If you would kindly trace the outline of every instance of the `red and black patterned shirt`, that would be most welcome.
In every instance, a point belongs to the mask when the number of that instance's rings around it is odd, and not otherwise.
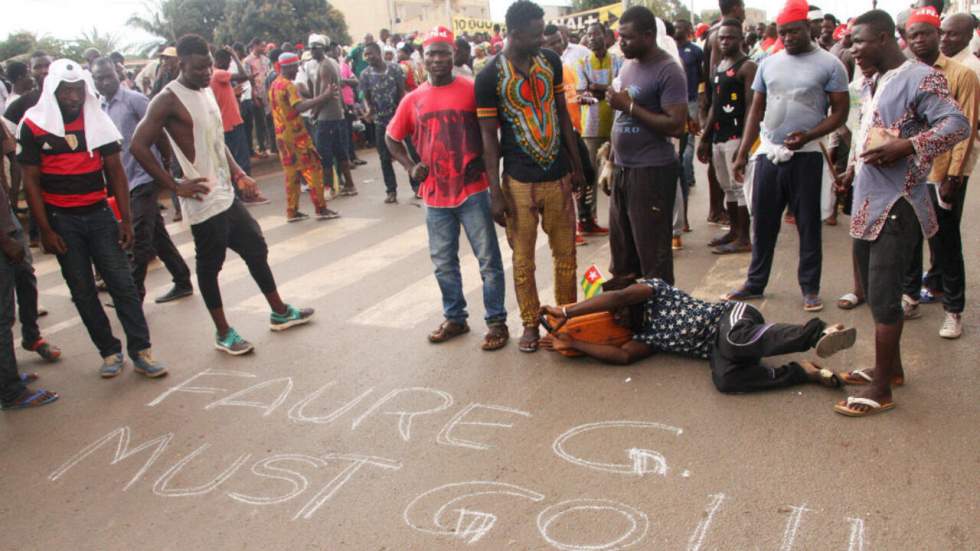
[[[65,124],[65,137],[59,137],[43,130],[28,118],[24,118],[20,131],[18,161],[22,164],[40,167],[40,183],[44,204],[58,208],[72,208],[87,207],[105,200],[107,196],[106,183],[103,171],[105,156],[119,153],[121,148],[118,142],[110,142],[88,153],[85,139],[84,118],[81,114],[74,120]]]

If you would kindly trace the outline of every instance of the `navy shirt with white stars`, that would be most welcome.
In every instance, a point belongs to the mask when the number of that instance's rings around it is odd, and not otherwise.
[[[660,352],[675,353],[705,359],[709,357],[711,347],[715,341],[721,316],[732,306],[730,302],[711,303],[696,299],[660,279],[649,279],[638,282],[650,286],[654,295],[644,303],[643,329],[634,335],[634,340],[642,342]]]

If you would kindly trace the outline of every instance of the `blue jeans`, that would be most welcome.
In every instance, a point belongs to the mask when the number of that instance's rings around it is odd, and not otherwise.
[[[229,131],[224,133],[224,140],[235,161],[239,166],[247,175],[251,175],[251,167],[250,154],[248,148],[248,137],[245,133],[245,128],[244,124],[239,124]],[[240,196],[240,192],[236,184],[234,190],[236,196]]]
[[[688,133],[686,137],[686,142],[681,154],[681,179],[682,189],[686,202],[688,187],[694,183],[695,179],[694,167],[695,145],[696,136],[692,133]],[[697,118],[698,108],[698,101],[688,102],[688,109],[689,115],[693,118]]]
[[[244,129],[246,139],[246,143],[250,156],[255,154],[252,138],[253,126],[253,101],[250,99],[240,101],[239,105],[240,109],[240,113],[243,119]]]
[[[485,318],[488,325],[505,322],[507,315],[504,304],[505,294],[505,278],[498,241],[490,211],[490,192],[484,191],[471,196],[460,206],[452,208],[426,208],[426,223],[428,232],[430,255],[435,268],[435,275],[441,291],[445,320],[461,323],[467,319],[466,302],[463,291],[459,259],[459,248],[460,226],[464,230],[479,263],[483,287],[483,300],[486,313]]]
[[[93,342],[103,358],[121,352],[121,343],[114,336],[98,295],[92,269],[93,263],[106,285],[118,317],[127,338],[127,349],[131,357],[151,346],[149,332],[142,308],[142,301],[134,281],[127,256],[119,244],[118,224],[108,206],[104,204],[91,207],[84,207],[77,212],[48,208],[48,216],[53,230],[60,235],[67,247],[67,252],[57,256],[61,270],[79,314]]]

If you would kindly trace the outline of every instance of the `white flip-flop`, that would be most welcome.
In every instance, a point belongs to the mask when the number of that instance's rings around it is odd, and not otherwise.
[[[850,417],[864,417],[884,412],[892,409],[896,406],[894,402],[889,402],[882,404],[872,399],[850,396],[845,400],[834,405],[834,411],[842,415]],[[851,409],[855,405],[861,405],[868,406],[869,409],[863,411]]]
[[[814,347],[817,355],[822,358],[827,358],[843,350],[850,348],[855,344],[857,333],[856,328],[842,328],[838,325],[827,327]]]

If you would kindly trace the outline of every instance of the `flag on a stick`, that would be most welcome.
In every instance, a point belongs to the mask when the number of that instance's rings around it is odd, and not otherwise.
[[[585,299],[591,298],[602,292],[602,284],[605,282],[601,272],[597,266],[593,264],[585,271],[581,283]]]

